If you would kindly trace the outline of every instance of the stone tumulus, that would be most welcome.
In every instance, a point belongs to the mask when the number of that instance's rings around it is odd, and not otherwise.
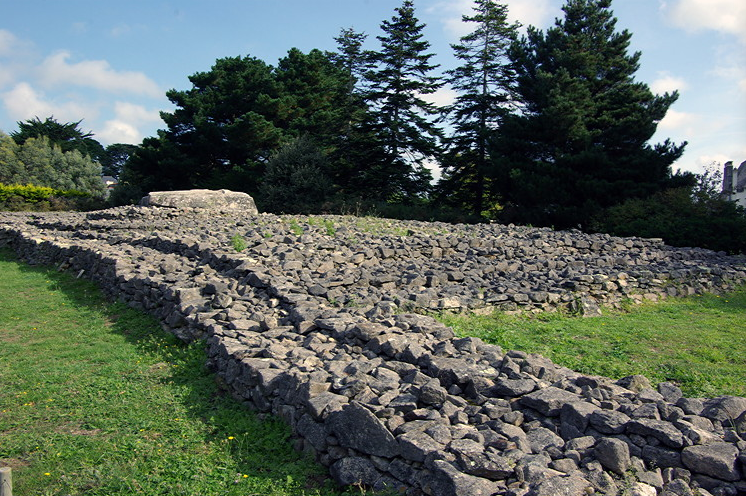
[[[204,339],[210,365],[225,388],[253,409],[281,416],[292,428],[299,448],[315,455],[340,484],[360,484],[373,489],[393,488],[409,495],[585,495],[590,494],[727,495],[746,494],[746,398],[686,398],[674,384],[652,385],[642,376],[616,380],[579,374],[537,355],[505,350],[475,338],[456,338],[451,329],[422,314],[428,310],[546,312],[561,308],[593,312],[624,300],[656,300],[667,296],[726,291],[746,282],[745,260],[706,250],[673,248],[652,240],[498,225],[471,226],[334,217],[319,219],[258,214],[243,210],[139,206],[81,214],[0,214],[0,241],[31,263],[55,263],[96,280],[105,292],[159,317],[165,328],[185,340]],[[237,253],[230,240],[239,235],[247,248]]]

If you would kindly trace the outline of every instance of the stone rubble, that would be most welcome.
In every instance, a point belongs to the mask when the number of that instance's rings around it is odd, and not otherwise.
[[[746,281],[746,260],[702,249],[676,249],[654,240],[500,225],[469,226],[329,216],[309,218],[198,209],[139,206],[84,213],[0,213],[0,245],[8,245],[30,263],[55,264],[95,280],[110,295],[157,316],[168,330],[184,340],[205,339],[209,363],[223,386],[253,409],[278,415],[292,427],[298,448],[314,454],[339,484],[360,484],[373,489],[395,488],[409,495],[666,495],[746,495],[746,398],[728,396],[706,399],[686,398],[673,383],[653,386],[641,375],[617,380],[579,374],[537,355],[505,350],[475,338],[456,338],[452,330],[422,313],[436,311],[552,311],[563,308],[591,315],[627,300],[638,301],[731,290]]]

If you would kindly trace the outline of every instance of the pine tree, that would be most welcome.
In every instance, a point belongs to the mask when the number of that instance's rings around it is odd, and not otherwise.
[[[431,119],[438,111],[434,105],[424,100],[422,96],[434,93],[442,86],[439,78],[430,74],[437,66],[429,62],[433,54],[426,53],[430,46],[429,42],[422,39],[424,24],[418,23],[411,0],[404,0],[402,6],[395,9],[396,13],[390,20],[384,20],[380,26],[385,35],[376,37],[381,43],[381,50],[373,55],[374,69],[365,76],[371,86],[366,97],[373,107],[374,119],[371,124],[385,153],[384,162],[379,164],[378,179],[386,181],[389,197],[415,197],[428,190],[431,174],[423,165],[424,161],[436,155],[441,132]]]
[[[639,67],[640,52],[628,54],[631,35],[627,30],[615,32],[616,21],[611,10],[611,0],[568,0],[564,8],[564,17],[545,33],[530,27],[526,36],[512,47],[511,54],[518,76],[518,92],[523,105],[521,112],[506,118],[497,136],[498,182],[504,201],[513,206],[514,220],[558,227],[573,227],[584,223],[599,210],[635,197],[646,197],[669,186],[672,181],[670,165],[682,154],[684,145],[674,145],[669,141],[651,146],[648,142],[669,108],[678,98],[677,92],[655,96],[646,84],[635,81],[634,75]]]
[[[485,201],[489,196],[487,185],[490,157],[488,150],[489,139],[506,115],[512,111],[515,88],[515,75],[508,58],[508,48],[516,38],[518,24],[509,24],[507,20],[508,9],[506,4],[499,4],[492,0],[475,0],[472,16],[463,15],[463,22],[475,24],[475,30],[460,38],[460,43],[451,45],[455,55],[462,65],[446,72],[448,76],[447,82],[458,94],[454,104],[447,108],[448,117],[454,129],[452,136],[446,142],[448,149],[442,161],[444,177],[439,186],[444,196],[448,196],[451,202],[459,203],[478,215],[483,211]]]
[[[257,185],[263,170],[263,165],[280,145],[285,135],[275,124],[279,110],[277,104],[278,90],[272,67],[257,58],[248,56],[219,58],[209,71],[196,73],[188,77],[193,87],[186,91],[169,90],[166,95],[176,108],[173,112],[162,112],[161,116],[169,129],[160,132],[157,141],[146,139],[143,143],[143,149],[136,153],[130,165],[141,174],[152,178],[152,187],[167,189],[183,189],[195,187],[239,187],[243,190],[250,190]]]
[[[102,158],[105,154],[103,146],[94,139],[92,132],[83,132],[80,128],[81,121],[66,123],[60,123],[53,116],[41,121],[38,117],[22,122],[17,122],[19,130],[9,135],[21,146],[28,138],[39,138],[45,135],[52,144],[59,146],[63,152],[78,150],[81,154],[90,156],[95,161],[102,162]]]

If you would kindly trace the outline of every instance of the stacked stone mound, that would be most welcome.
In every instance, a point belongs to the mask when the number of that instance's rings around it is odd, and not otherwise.
[[[0,240],[30,262],[59,264],[98,281],[105,291],[159,317],[166,328],[185,340],[206,339],[209,363],[226,389],[255,409],[281,416],[293,429],[298,447],[314,454],[340,484],[361,483],[376,490],[391,487],[413,495],[567,495],[606,494],[715,495],[746,494],[746,399],[731,396],[709,399],[685,398],[674,384],[663,383],[654,388],[641,376],[616,380],[579,374],[537,355],[505,350],[473,338],[456,338],[451,329],[415,311],[439,309],[549,311],[563,306],[587,311],[624,300],[724,291],[746,282],[745,261],[702,249],[674,249],[656,241],[496,225],[467,226],[335,217],[306,218],[151,207],[128,207],[85,214],[0,214]],[[237,234],[246,248],[237,253]]]

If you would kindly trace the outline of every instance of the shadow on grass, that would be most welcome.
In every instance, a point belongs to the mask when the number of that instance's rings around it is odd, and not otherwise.
[[[258,415],[218,388],[214,375],[205,368],[206,357],[203,343],[185,344],[163,330],[156,318],[128,307],[122,303],[108,301],[94,282],[83,279],[76,279],[74,274],[59,271],[50,266],[31,266],[22,262],[10,249],[0,247],[0,261],[17,262],[20,272],[41,274],[48,283],[47,290],[62,292],[70,303],[77,308],[98,312],[107,319],[111,332],[121,335],[140,352],[153,357],[158,362],[169,365],[159,380],[164,383],[171,383],[181,391],[180,397],[184,408],[191,420],[201,422],[205,427],[204,444],[230,442],[230,452],[239,473],[268,479],[281,485],[293,480],[315,495],[319,490],[326,494],[340,494],[339,489],[334,486],[325,469],[292,448],[290,428],[276,417]]]

